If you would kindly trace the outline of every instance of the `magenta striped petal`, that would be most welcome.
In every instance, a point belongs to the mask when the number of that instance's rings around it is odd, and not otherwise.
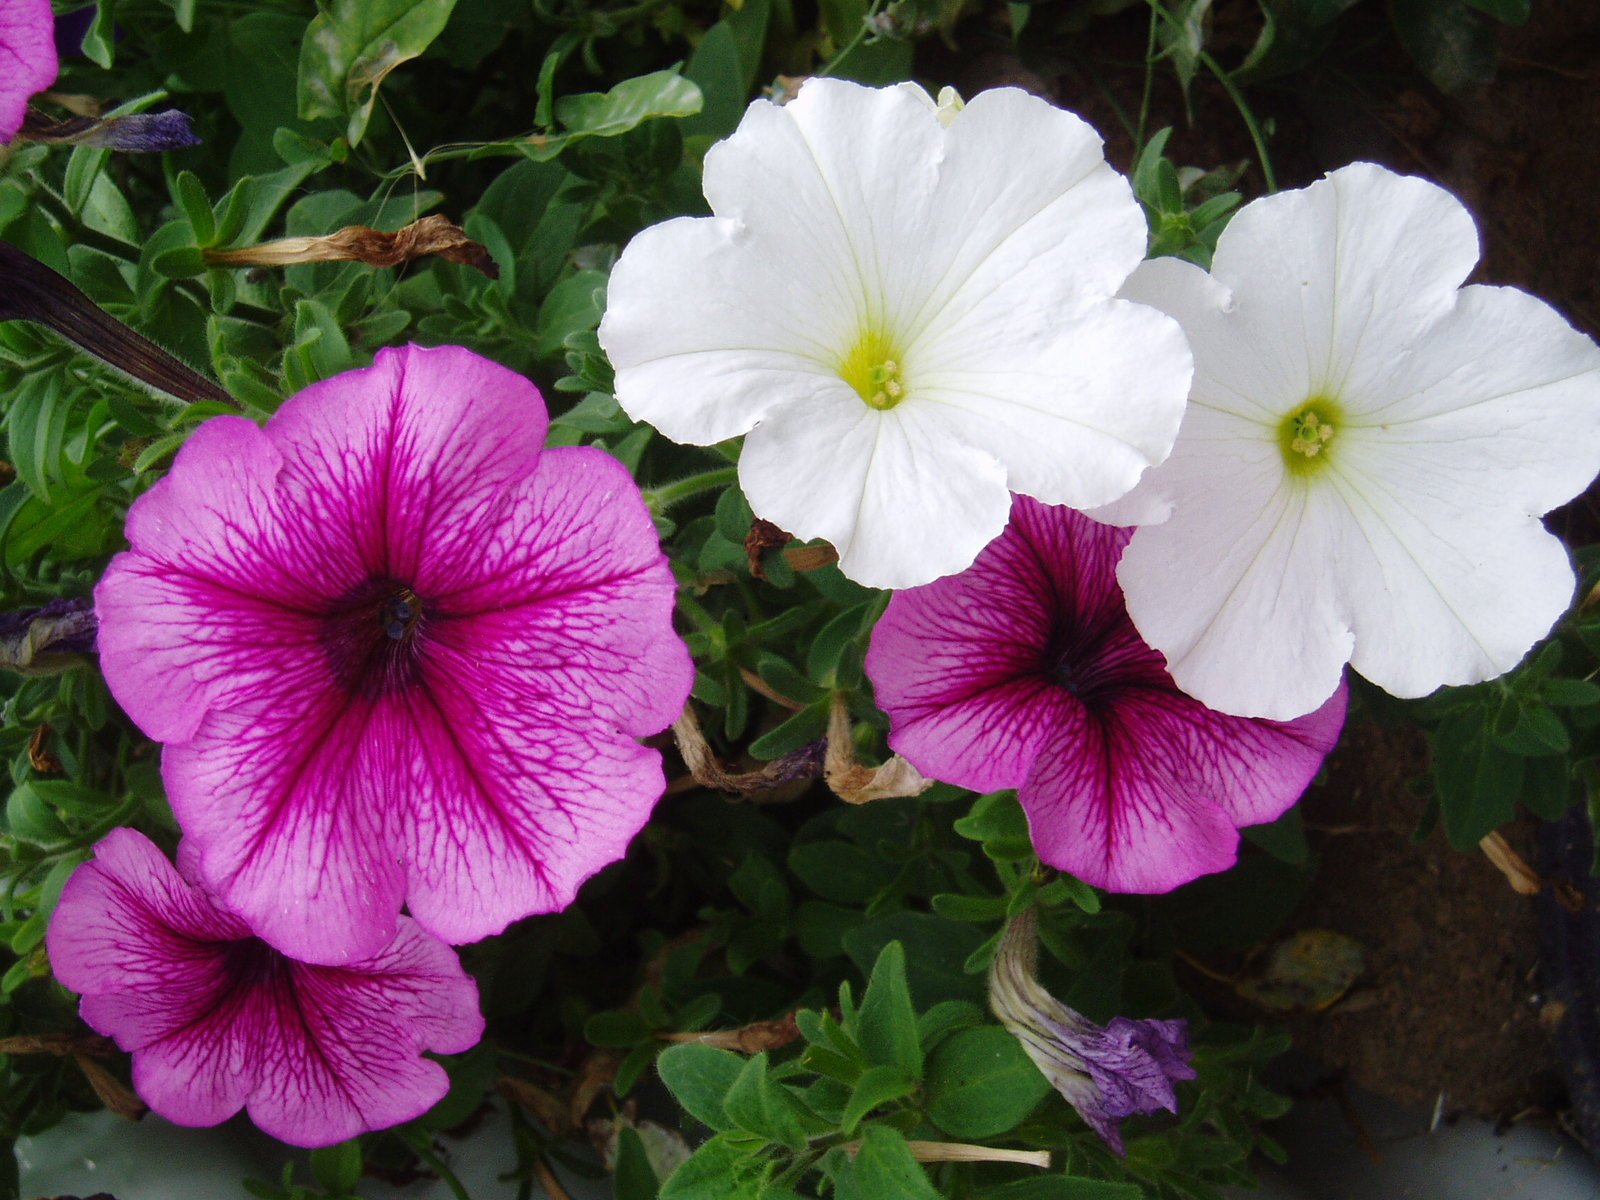
[[[0,147],[10,142],[21,129],[30,97],[50,87],[57,77],[59,64],[55,41],[55,21],[50,0],[5,0],[0,6]]]
[[[548,419],[538,393],[525,379],[462,349],[381,351],[374,366],[317,384],[286,403],[263,430],[240,418],[215,418],[191,437],[168,476],[133,506],[127,527],[133,550],[116,558],[96,592],[102,662],[113,692],[138,724],[165,744],[163,770],[174,811],[193,843],[200,875],[267,942],[303,960],[335,964],[370,954],[393,937],[402,903],[425,928],[451,942],[474,941],[527,914],[565,908],[584,879],[621,856],[665,788],[658,753],[636,743],[676,719],[692,681],[692,662],[670,623],[676,589],[639,490],[618,462],[593,448],[542,449]]]
[[[293,961],[253,936],[247,926],[185,880],[143,834],[120,828],[97,845],[95,859],[77,870],[65,888],[49,929],[48,948],[56,978],[81,995],[84,1020],[132,1054],[134,1087],[154,1111],[182,1125],[214,1126],[245,1107],[260,1128],[280,1139],[301,1146],[324,1146],[418,1117],[445,1095],[449,1079],[423,1052],[458,1053],[471,1048],[483,1034],[476,989],[448,947],[401,917],[394,937],[375,954],[335,968]]]
[[[1176,689],[1159,655],[1140,640],[1126,613],[1114,570],[1132,531],[1101,525],[1078,513],[1017,496],[1008,529],[965,572],[895,596],[874,632],[866,666],[891,725],[890,744],[926,775],[980,791],[1016,788],[1041,859],[1093,884],[1123,892],[1163,892],[1235,861],[1239,826],[1274,820],[1296,801],[1337,739],[1347,703],[1343,687],[1317,712],[1286,724],[1219,715]]]

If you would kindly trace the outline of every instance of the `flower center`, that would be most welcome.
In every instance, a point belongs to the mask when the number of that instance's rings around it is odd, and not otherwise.
[[[879,410],[892,409],[906,397],[906,390],[900,358],[886,335],[879,330],[869,330],[842,361],[838,371],[869,407]]]
[[[427,604],[406,584],[390,578],[374,578],[363,582],[329,606],[323,617],[322,644],[337,683],[347,692],[373,699],[404,689],[420,680],[420,654],[427,615]]]
[[[1329,452],[1343,417],[1337,403],[1328,398],[1318,396],[1291,410],[1280,423],[1278,433],[1285,464],[1291,474],[1308,475],[1323,469],[1329,459]]]

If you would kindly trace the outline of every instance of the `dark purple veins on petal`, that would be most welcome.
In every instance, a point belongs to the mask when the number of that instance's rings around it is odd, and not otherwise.
[[[377,576],[364,582],[330,605],[323,618],[323,644],[336,684],[346,692],[371,701],[413,687],[421,681],[421,655],[430,606],[403,581]]]

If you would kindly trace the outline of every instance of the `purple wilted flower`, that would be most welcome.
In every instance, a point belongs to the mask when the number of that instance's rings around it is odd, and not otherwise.
[[[1125,1152],[1118,1122],[1125,1117],[1178,1109],[1174,1082],[1194,1079],[1186,1022],[1180,1019],[1162,1020],[1116,1017],[1103,1028],[1056,999],[1037,981],[1037,911],[1030,909],[1008,921],[990,970],[990,1007],[998,1019],[1019,1040],[1030,1059],[1091,1128],[1119,1155]]]
[[[133,548],[115,559],[96,591],[102,665],[114,695],[143,730],[165,744],[162,768],[173,810],[195,846],[202,878],[271,945],[302,960],[336,964],[373,954],[393,937],[402,902],[422,927],[452,943],[480,939],[525,915],[565,908],[584,879],[621,856],[665,789],[660,755],[636,740],[665,729],[680,713],[693,679],[692,661],[671,623],[675,586],[641,495],[625,468],[598,448],[542,448],[549,419],[537,390],[524,378],[461,348],[381,350],[374,366],[317,383],[286,402],[264,428],[240,417],[215,417],[192,435],[167,476],[132,506],[126,529]]]
[[[1016,787],[1040,859],[1097,886],[1125,892],[1161,892],[1234,863],[1240,826],[1275,819],[1297,800],[1338,738],[1347,701],[1344,687],[1310,715],[1284,723],[1219,715],[1177,689],[1160,656],[1140,639],[1128,616],[1114,570],[1132,531],[1098,524],[1080,513],[1017,496],[1009,526],[965,572],[895,595],[874,631],[866,663],[880,705],[891,719],[890,745],[927,776],[982,792]]]
[[[185,149],[200,145],[203,140],[195,133],[191,118],[181,111],[171,109],[162,111],[101,118],[80,116],[55,121],[35,112],[28,113],[20,133],[24,140],[47,144],[83,145],[133,153],[150,153]]]
[[[301,1146],[324,1146],[420,1116],[448,1091],[447,1073],[421,1052],[458,1053],[470,1049],[483,1034],[476,988],[449,948],[402,917],[393,938],[372,955],[336,968],[294,962],[253,936],[248,926],[186,880],[148,839],[131,829],[117,829],[96,845],[94,858],[68,880],[49,928],[48,949],[55,976],[80,995],[84,1021],[133,1054],[133,1086],[154,1111],[181,1125],[214,1126],[245,1107],[256,1124],[274,1137]]]
[[[30,97],[52,85],[58,75],[59,65],[54,35],[54,17],[50,0],[5,0],[0,5],[0,60],[6,64],[0,71],[0,146],[9,143],[22,127]]]

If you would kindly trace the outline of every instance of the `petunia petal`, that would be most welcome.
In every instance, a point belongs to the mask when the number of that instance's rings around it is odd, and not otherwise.
[[[532,480],[509,499],[507,515],[480,549],[482,572],[462,589],[432,596],[444,615],[428,631],[431,641],[461,658],[463,675],[500,680],[504,706],[560,708],[567,723],[599,726],[639,737],[660,731],[678,717],[693,682],[693,665],[684,643],[671,632],[676,588],[649,514],[628,471],[610,455],[593,448],[556,448],[545,453]]]
[[[660,754],[622,735],[572,726],[550,707],[512,707],[500,690],[458,677],[452,685],[404,692],[375,736],[398,748],[413,748],[402,763],[401,783],[410,801],[403,852],[409,865],[408,908],[424,928],[453,944],[497,933],[520,916],[566,908],[585,879],[622,856],[665,788]]]
[[[1316,395],[1336,396],[1349,413],[1383,399],[1382,383],[1396,360],[1408,353],[1420,329],[1448,312],[1458,288],[1476,263],[1479,245],[1471,217],[1453,195],[1424,180],[1397,175],[1367,162],[1338,169],[1307,188],[1264,197],[1239,210],[1219,240],[1211,274],[1233,293],[1236,307],[1228,324],[1228,345],[1203,346],[1196,355],[1233,353],[1250,364],[1233,369],[1271,382],[1267,389],[1253,384],[1250,397],[1280,418],[1290,407]]]
[[[739,463],[740,483],[755,513],[803,538],[824,537],[836,545],[844,574],[870,587],[908,588],[964,568],[1005,526],[1010,501],[1002,466],[983,451],[951,441],[912,403],[880,413],[841,388],[803,411],[789,408],[772,415],[748,436]]]
[[[113,694],[144,731],[163,742],[188,739],[214,705],[273,682],[285,673],[312,673],[320,667],[315,610],[322,599],[306,568],[308,559],[336,579],[355,579],[359,566],[325,527],[304,528],[305,548],[287,545],[272,489],[283,459],[258,427],[243,418],[218,417],[192,434],[170,472],[129,511],[128,534],[133,550],[116,556],[95,591],[102,668]],[[273,654],[262,654],[263,643],[271,643]]]
[[[894,715],[889,744],[929,776],[980,792],[1022,786],[1040,748],[1064,719],[1065,693],[1045,678],[1046,656],[1058,608],[1082,612],[1086,627],[1120,613],[1113,570],[1127,535],[1076,539],[1035,501],[1016,497],[1007,534],[988,544],[968,570],[895,595],[875,628],[865,664],[880,706]]]
[[[549,420],[538,390],[522,376],[459,347],[408,347],[380,350],[372,368],[348,372],[308,387],[285,403],[265,430],[282,454],[284,465],[277,483],[277,505],[301,526],[327,527],[343,536],[338,562],[303,564],[326,587],[340,578],[337,569],[350,556],[364,567],[360,577],[383,576],[406,580],[422,596],[458,585],[475,574],[482,541],[500,518],[501,493],[529,473],[541,453]],[[296,549],[306,540],[302,529],[295,528]]]
[[[1127,494],[1146,469],[1170,453],[1184,409],[1191,366],[1188,348],[1178,324],[1150,307],[1123,302],[1101,303],[1080,314],[1052,317],[1040,329],[1008,309],[985,308],[990,323],[975,315],[939,344],[911,382],[915,405],[928,408],[924,419],[952,442],[984,449],[1005,466],[1010,489],[1044,501],[1086,509]]]
[[[0,8],[0,147],[10,142],[22,126],[31,96],[50,87],[57,77],[59,62],[54,37],[54,16],[50,0],[7,0]]]
[[[406,879],[399,831],[418,748],[393,732],[391,708],[325,689],[297,687],[291,678],[278,693],[260,695],[255,703],[212,714],[191,740],[164,748],[163,773],[174,814],[200,851],[200,868],[209,886],[263,938],[284,953],[306,962],[344,963],[376,952],[393,937]]]
[[[95,845],[95,859],[76,870],[66,884],[59,902],[75,915],[70,928],[53,923],[46,939],[53,973],[63,985],[82,994],[129,986],[155,998],[170,1012],[174,993],[192,994],[208,974],[208,967],[170,952],[183,940],[224,941],[250,935],[247,925],[196,895],[149,839],[130,829],[118,828]]]

